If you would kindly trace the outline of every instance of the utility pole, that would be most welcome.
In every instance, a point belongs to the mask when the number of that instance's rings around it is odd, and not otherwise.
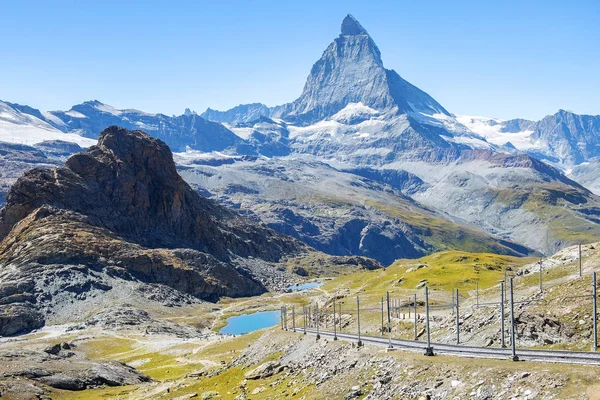
[[[479,294],[478,281],[476,281],[476,305],[479,306]]]
[[[333,319],[334,337],[334,341],[336,341],[338,340],[337,336],[336,319],[336,307],[335,298],[334,296],[333,303]]]
[[[456,295],[455,299],[456,303],[456,336],[457,344],[460,344],[460,340],[459,317],[459,296],[458,289],[456,289]]]
[[[292,320],[293,332],[296,332],[295,319],[295,305],[292,305]]]
[[[384,299],[382,296],[381,301],[381,333],[383,336],[384,332]]]
[[[579,243],[578,248],[578,252],[579,270],[579,276],[582,277],[582,262],[581,247],[581,243]]]
[[[513,283],[513,279],[511,276],[510,281],[510,307],[511,329],[511,337],[512,359],[514,361],[518,361],[518,357],[516,354],[516,350],[515,329],[514,306],[514,300]]]
[[[342,320],[342,302],[340,302],[338,303],[339,311],[339,330],[341,334],[343,329]]]
[[[540,258],[539,265],[539,285],[540,293],[544,292],[543,291],[543,282],[542,284],[543,279],[542,275],[543,271],[543,262],[542,258]]]
[[[286,332],[288,330],[287,319],[287,307],[288,306],[284,305],[284,323]]]
[[[455,293],[455,289],[453,287],[451,292],[452,296],[452,299],[451,303],[452,305],[451,310],[453,316],[455,313],[455,309],[456,305],[454,297]]]
[[[283,314],[283,306],[281,306],[280,309],[280,317],[281,327],[282,331],[284,329]]]
[[[417,317],[417,296],[418,295],[414,294],[414,300],[413,304],[414,308],[414,339],[415,341],[418,340],[417,325],[418,320]]]
[[[360,305],[359,296],[356,297],[357,309],[357,320],[358,340],[358,347],[361,347],[362,345],[360,327]]]
[[[597,292],[596,277],[596,273],[594,270],[592,277],[592,285],[593,307],[593,351],[596,351],[598,347],[597,323]]]
[[[427,346],[425,351],[425,355],[428,356],[432,356],[434,355],[430,340],[430,332],[429,311],[429,295],[428,286],[425,286],[425,293],[426,315],[426,320],[427,342]]]
[[[387,313],[388,330],[391,325],[390,305],[390,303],[389,292],[386,292]]]
[[[504,319],[504,288],[505,282],[501,282],[500,289],[500,325],[501,333],[500,331],[501,337],[501,348],[505,348],[505,340]]]
[[[304,323],[303,332],[305,336],[307,332],[307,330],[306,332],[307,324],[306,307],[307,306],[303,306],[303,313]]]
[[[319,310],[318,303],[316,306],[315,304],[316,322],[316,330],[317,334],[316,336],[316,340],[318,340],[320,339],[319,326]]]

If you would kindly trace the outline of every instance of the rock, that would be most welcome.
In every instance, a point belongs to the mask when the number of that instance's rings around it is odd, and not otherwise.
[[[55,344],[55,345],[48,347],[44,350],[45,352],[49,354],[56,355],[60,353],[61,349],[61,344]]]
[[[116,362],[102,364],[96,363],[88,366],[84,365],[77,369],[73,370],[68,370],[50,375],[46,375],[37,379],[41,382],[49,386],[59,389],[77,391],[105,385],[110,386],[134,385],[150,381],[150,378],[141,374],[134,369],[124,364]]]
[[[427,280],[422,280],[414,287],[418,289],[418,288],[422,288],[426,286],[428,282]]]
[[[292,272],[297,275],[304,277],[306,277],[310,274],[308,272],[305,268],[298,266],[297,266],[293,268]]]
[[[22,334],[44,326],[44,316],[34,308],[31,304],[25,303],[14,303],[12,304],[0,305],[0,336],[10,336],[18,334]]]
[[[487,386],[479,386],[476,392],[476,396],[477,400],[490,400],[492,399],[495,392],[493,387],[489,385],[485,385]]]
[[[345,400],[354,399],[360,397],[362,394],[362,392],[359,387],[358,389],[354,389],[350,392],[345,395],[344,398]]]
[[[48,400],[51,398],[45,390],[34,385],[33,383],[25,381],[12,380],[10,381],[3,381],[0,385],[1,392],[0,393],[0,398],[4,399],[27,400]]]
[[[174,400],[187,400],[189,399],[198,397],[198,394],[196,393],[191,393],[189,394],[184,395],[171,399]]]
[[[201,398],[203,400],[209,400],[219,396],[219,393],[215,391],[208,391],[202,393]]]
[[[251,393],[253,395],[254,395],[264,392],[266,389],[263,387],[258,387],[254,389]]]
[[[64,374],[59,373],[40,379],[43,383],[54,388],[72,391],[80,391],[86,389],[87,386],[85,381],[76,376]]]
[[[245,374],[245,378],[250,380],[263,379],[271,376],[276,374],[280,372],[285,368],[275,361],[268,361],[255,369]]]

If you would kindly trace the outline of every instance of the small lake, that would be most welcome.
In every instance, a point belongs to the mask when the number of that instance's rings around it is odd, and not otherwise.
[[[300,291],[307,290],[319,287],[323,285],[323,283],[321,282],[309,282],[311,283],[306,283],[295,285],[294,285],[287,287],[287,290],[294,291]]]
[[[259,312],[237,316],[234,316],[227,319],[227,325],[220,330],[220,333],[225,334],[238,335],[252,332],[261,329],[274,326],[280,323],[281,319],[281,313],[278,309],[274,311],[269,311]]]

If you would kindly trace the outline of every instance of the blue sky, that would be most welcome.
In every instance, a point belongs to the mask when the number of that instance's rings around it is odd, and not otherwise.
[[[156,1],[32,1],[2,1],[0,5],[0,99],[30,105],[43,110],[66,109],[85,100],[94,99],[122,108],[136,108],[146,111],[180,115],[186,107],[202,112],[207,108],[226,109],[241,103],[258,102],[275,105],[294,100],[300,93],[312,65],[338,33],[345,14],[352,13],[369,32],[380,48],[385,65],[430,94],[452,113],[491,116],[508,119],[518,117],[537,119],[561,109],[600,115],[600,2],[594,1],[365,1]]]

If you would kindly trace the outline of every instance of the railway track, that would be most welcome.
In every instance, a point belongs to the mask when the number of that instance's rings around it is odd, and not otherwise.
[[[594,352],[563,351],[561,350],[538,350],[516,349],[516,354],[519,361],[529,361],[594,365],[600,365],[600,353]],[[507,360],[512,359],[512,350],[509,348],[500,348],[482,347],[437,343],[431,342],[434,354],[440,354],[474,358],[502,359]],[[391,338],[391,344],[394,348],[417,352],[425,353],[427,345],[426,342]],[[390,343],[389,338],[360,335],[360,340],[364,343],[388,347]],[[338,339],[358,341],[358,335],[354,334],[341,333],[337,333]],[[320,336],[334,337],[334,332],[326,330],[319,330]],[[317,331],[311,328],[306,328],[306,334],[316,335]],[[303,333],[303,328],[296,328],[296,332]]]

